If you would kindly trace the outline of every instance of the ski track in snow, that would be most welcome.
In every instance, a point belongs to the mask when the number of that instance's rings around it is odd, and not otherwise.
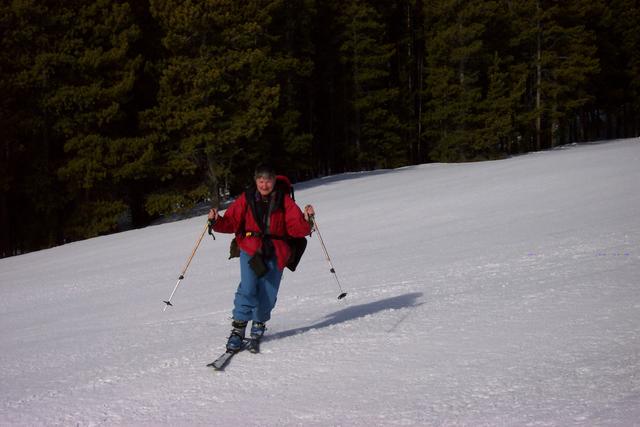
[[[465,425],[640,426],[640,180],[640,141],[636,139],[579,145],[492,162],[424,165],[393,170],[339,175],[300,184],[296,192],[298,204],[314,203],[321,230],[347,298],[337,301],[338,290],[315,235],[296,273],[285,272],[278,303],[259,355],[239,352],[222,373],[204,367],[224,350],[232,301],[239,275],[237,261],[226,261],[230,235],[204,240],[166,313],[161,300],[167,298],[205,220],[201,217],[88,240],[0,261],[0,425]]]

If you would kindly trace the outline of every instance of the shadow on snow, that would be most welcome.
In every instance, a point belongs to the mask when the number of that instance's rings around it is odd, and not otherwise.
[[[418,307],[423,304],[417,301],[424,293],[417,292],[415,293],[410,293],[373,302],[350,307],[343,309],[328,315],[322,320],[312,325],[304,327],[287,330],[270,335],[264,337],[264,341],[271,341],[305,333],[314,330],[320,329],[377,313],[387,310],[393,310]],[[408,315],[402,318],[389,332],[405,319]]]

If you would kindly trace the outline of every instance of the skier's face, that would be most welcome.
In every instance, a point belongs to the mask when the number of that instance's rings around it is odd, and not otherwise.
[[[260,177],[256,179],[256,186],[259,192],[262,196],[268,196],[273,190],[275,182],[275,178],[264,177]]]

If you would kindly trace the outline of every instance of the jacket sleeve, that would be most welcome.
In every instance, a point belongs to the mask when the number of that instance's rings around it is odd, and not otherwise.
[[[311,233],[311,226],[304,218],[304,216],[301,210],[289,196],[285,196],[284,200],[286,229],[289,236],[297,238],[304,237]]]
[[[242,193],[227,209],[224,216],[219,217],[213,227],[213,231],[224,233],[236,233],[239,229],[243,222],[243,217],[246,210],[246,202],[245,193]]]

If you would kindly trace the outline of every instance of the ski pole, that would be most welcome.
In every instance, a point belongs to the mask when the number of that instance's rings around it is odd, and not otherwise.
[[[172,299],[181,281],[184,277],[189,266],[206,232],[211,229],[208,223],[204,228],[195,245],[190,256],[189,257],[185,265],[171,294],[168,300],[163,302],[166,304],[163,310],[164,313],[168,306],[174,306],[171,302]]]
[[[338,286],[340,293],[338,297],[338,301],[339,300],[347,296],[347,293],[343,291],[334,267],[323,240],[316,220],[314,215],[311,215],[312,222],[315,230],[317,234],[326,257],[330,267],[330,271],[333,275]]]

